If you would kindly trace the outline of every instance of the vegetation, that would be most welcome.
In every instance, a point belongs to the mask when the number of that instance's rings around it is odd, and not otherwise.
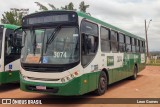
[[[21,25],[21,20],[23,16],[23,13],[21,12],[16,11],[18,10],[15,10],[11,11],[4,12],[4,14],[2,14],[3,19],[2,17],[1,22],[1,23],[6,24],[10,24]]]
[[[156,59],[150,59],[149,63],[147,65],[160,66],[160,59],[154,60]]]
[[[21,21],[23,16],[27,14],[24,14],[24,11],[19,11],[19,9],[13,9],[12,11],[12,9],[9,11],[3,13],[5,14],[2,14],[2,16],[1,23],[6,24],[13,24],[21,26]],[[74,8],[74,5],[71,1],[67,6],[66,4],[63,8],[63,6],[60,8],[55,7],[54,5],[49,3],[49,5],[48,3],[49,8],[42,4],[38,2],[35,2],[35,4],[39,7],[39,11],[55,10],[71,10],[75,11],[78,10]],[[82,1],[79,6],[80,11],[87,13],[86,12],[87,8],[89,8],[89,5],[86,5],[84,1]],[[29,12],[29,9],[28,10]]]
[[[89,5],[85,5],[85,3],[83,0],[79,5],[79,10],[82,12],[86,13],[87,8],[89,8]],[[72,10],[76,11],[77,9],[74,8],[74,5],[71,1],[69,4],[64,6],[64,8],[62,5],[61,9],[63,10]],[[50,10],[49,8],[46,8],[48,7],[38,2],[35,2],[39,8],[39,11],[43,11]],[[52,11],[53,10],[61,10],[58,8],[57,8],[52,4],[48,4]]]
[[[84,12],[85,13],[86,13],[86,9],[89,8],[89,5],[85,5],[84,1],[82,1],[79,6],[80,11]]]

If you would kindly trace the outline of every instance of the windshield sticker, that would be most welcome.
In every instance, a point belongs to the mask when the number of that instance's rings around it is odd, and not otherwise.
[[[73,37],[78,37],[78,34],[73,34]]]
[[[43,63],[48,63],[48,57],[43,57]]]
[[[36,55],[30,54],[28,56],[27,54],[26,61],[24,62],[29,63],[39,63],[40,59],[40,55]]]
[[[37,48],[41,48],[42,47],[42,43],[37,43]]]
[[[12,69],[12,64],[9,64],[9,69]]]

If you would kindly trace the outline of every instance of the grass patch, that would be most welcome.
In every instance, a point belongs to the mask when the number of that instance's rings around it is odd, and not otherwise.
[[[157,66],[160,66],[160,59],[154,60],[155,59],[151,59],[149,63],[145,65]]]

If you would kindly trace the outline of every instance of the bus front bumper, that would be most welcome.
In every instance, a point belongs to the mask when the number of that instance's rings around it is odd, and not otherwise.
[[[71,82],[63,83],[49,83],[39,82],[35,82],[27,81],[22,78],[22,76],[20,76],[20,88],[22,91],[33,92],[48,94],[58,95],[62,95],[66,96],[71,95],[78,95],[83,94],[80,91],[80,84],[81,86],[80,82],[81,84],[80,80],[81,82],[80,78],[76,78],[70,81]],[[44,85],[45,89],[37,89],[37,86],[41,86],[43,87]]]
[[[51,83],[37,82],[33,82],[24,80],[22,76],[20,74],[20,88],[22,91],[33,92],[48,94],[59,95],[65,96],[82,95],[89,92],[94,91],[96,88],[97,90],[97,81],[99,76],[99,72],[95,73],[87,74],[85,74],[79,77],[74,78],[68,82],[64,83]],[[44,89],[40,89],[36,87],[40,87],[38,86],[45,87]]]

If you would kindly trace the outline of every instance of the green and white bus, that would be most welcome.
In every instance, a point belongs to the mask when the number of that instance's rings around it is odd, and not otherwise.
[[[67,11],[47,11],[43,12],[35,13],[25,16],[22,21],[22,28],[23,32],[22,39],[22,45],[20,79],[20,87],[23,91],[43,93],[57,95],[64,95],[68,96],[73,95],[81,95],[90,92],[94,91],[98,95],[104,94],[109,84],[116,82],[125,78],[131,77],[132,79],[136,79],[138,72],[145,68],[145,39],[132,34],[109,24],[92,17],[86,14],[81,12]]]
[[[14,82],[19,82],[19,75],[20,63],[21,47],[20,47],[22,39],[22,31],[17,31],[17,36],[15,39],[14,34],[14,30],[18,28],[19,26],[8,24],[1,24],[0,27],[0,84],[2,84]],[[17,46],[13,44],[14,42],[12,41],[16,41],[17,44],[20,43],[19,46]]]

